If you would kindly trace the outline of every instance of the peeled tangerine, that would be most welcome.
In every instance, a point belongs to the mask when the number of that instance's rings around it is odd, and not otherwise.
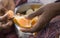
[[[19,16],[15,16],[15,18],[13,19],[16,24],[23,28],[31,28],[31,25],[30,20],[26,19],[22,16],[21,17]]]
[[[31,20],[31,25],[33,25],[37,22],[38,18],[39,17],[36,17]]]
[[[23,28],[31,28],[33,24],[34,25],[35,24],[37,20],[35,19],[37,18],[35,18],[31,20],[29,20],[23,17],[24,16],[19,17],[21,16],[15,16],[15,18],[13,19],[16,24]]]

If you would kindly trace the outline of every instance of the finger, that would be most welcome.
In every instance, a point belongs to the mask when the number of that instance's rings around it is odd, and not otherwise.
[[[5,29],[8,27],[4,25],[0,26]]]
[[[27,32],[27,29],[23,28],[19,29],[23,32]]]
[[[25,31],[27,29],[23,28],[20,28],[21,31]]]

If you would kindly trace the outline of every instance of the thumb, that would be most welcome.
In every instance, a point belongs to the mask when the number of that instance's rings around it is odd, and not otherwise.
[[[29,30],[25,28],[24,28],[19,29],[23,32],[28,32]]]
[[[20,28],[21,31],[26,31],[26,29],[24,28]]]

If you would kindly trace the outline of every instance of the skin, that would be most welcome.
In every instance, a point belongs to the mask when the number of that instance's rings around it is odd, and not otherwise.
[[[40,9],[33,13],[27,16],[26,19],[30,19],[29,20],[37,16],[39,16],[39,18],[37,22],[33,27],[29,29],[25,28],[21,28],[21,31],[26,32],[31,32],[31,33],[40,31],[42,29],[46,26],[46,24],[50,22],[51,19],[59,15],[60,15],[60,2],[56,3],[54,3],[48,4],[40,8]]]
[[[15,0],[1,0],[0,3],[0,25],[1,23],[0,28],[3,28],[4,29],[12,26],[13,22],[11,19],[11,17],[9,17],[9,14],[10,13],[5,13],[10,10],[13,11],[14,11],[15,6],[14,1]],[[10,18],[10,20],[8,19],[9,18]]]

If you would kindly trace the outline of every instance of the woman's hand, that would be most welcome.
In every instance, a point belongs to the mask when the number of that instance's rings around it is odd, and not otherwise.
[[[5,20],[14,18],[13,15],[14,17],[14,12],[10,10],[6,12],[8,13],[4,14],[6,15],[0,16],[0,21],[4,21]]]
[[[29,20],[33,20],[30,18],[29,19],[29,15],[26,15],[25,18]]]
[[[4,21],[7,20],[8,16],[8,14],[4,14],[6,15],[0,16],[0,21]]]
[[[30,28],[31,29],[25,28],[21,28],[19,29],[23,32],[27,32],[32,33],[34,32],[34,30]]]
[[[9,21],[5,24],[1,24],[0,27],[3,29],[7,29],[11,27],[13,23],[12,21]]]

